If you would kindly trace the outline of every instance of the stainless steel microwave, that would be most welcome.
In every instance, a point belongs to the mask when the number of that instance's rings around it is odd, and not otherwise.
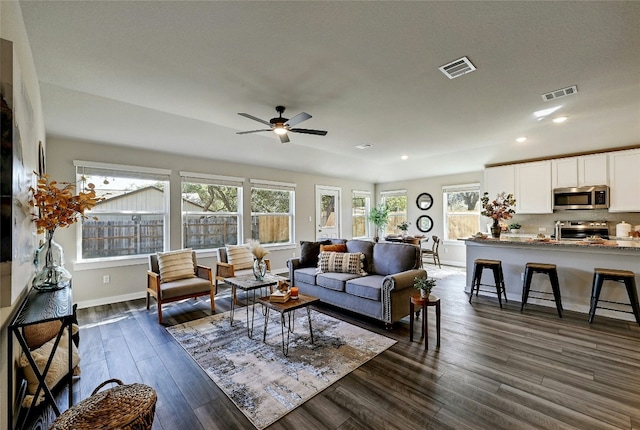
[[[609,206],[609,186],[594,186],[567,188],[558,188],[553,190],[553,208],[556,210],[568,210],[591,209],[607,209]]]

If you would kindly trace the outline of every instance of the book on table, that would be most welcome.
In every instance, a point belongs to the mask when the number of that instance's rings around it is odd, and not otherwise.
[[[276,289],[269,297],[269,298],[271,302],[284,303],[288,301],[290,297],[290,295],[289,291],[285,291],[285,292],[277,290]]]

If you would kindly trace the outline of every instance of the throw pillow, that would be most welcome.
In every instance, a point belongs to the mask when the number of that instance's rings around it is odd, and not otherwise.
[[[45,377],[45,383],[50,389],[60,382],[67,373],[68,367],[68,354],[69,342],[68,331],[65,330],[56,349],[53,360],[48,372]],[[23,401],[23,406],[30,407],[33,402],[33,398],[38,385],[38,381],[34,372],[25,354],[22,353],[19,360],[19,364],[23,369],[25,377],[27,381],[27,388],[28,394]],[[51,354],[55,341],[55,337],[35,350],[30,352],[41,374]],[[72,368],[76,368],[80,361],[80,357],[74,343],[72,343]],[[35,404],[39,404],[44,398],[42,389]]]
[[[23,335],[30,350],[36,349],[40,347],[48,341],[57,336],[63,323],[59,320],[52,321],[31,325],[23,327]]]
[[[253,267],[254,256],[246,245],[227,245],[226,248],[228,263],[234,265],[234,270],[249,269]]]
[[[300,241],[301,251],[299,260],[300,262],[300,267],[316,267],[318,263],[318,259],[320,251],[320,246],[330,244],[330,241],[317,242],[307,241]]]
[[[345,253],[347,250],[346,244],[324,244],[320,246],[320,251],[323,252],[340,252]]]
[[[181,250],[158,253],[158,262],[160,273],[161,282],[169,282],[181,279],[191,278],[195,277],[195,272],[196,268],[193,259],[191,249],[185,249]]]
[[[368,274],[363,270],[364,260],[364,255],[360,253],[332,252],[321,252],[319,257],[318,268],[318,273],[324,273],[331,272],[357,274],[361,276],[365,276]]]

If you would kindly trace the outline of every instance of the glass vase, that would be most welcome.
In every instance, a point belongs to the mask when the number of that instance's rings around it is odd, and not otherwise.
[[[68,285],[72,275],[64,268],[64,254],[62,246],[56,243],[53,239],[56,230],[51,230],[46,232],[46,240],[36,252],[35,264],[37,272],[32,282],[32,286],[39,291],[51,291],[63,288]]]
[[[257,281],[263,281],[266,274],[267,268],[266,262],[262,259],[256,258],[254,259],[253,268],[253,273]]]

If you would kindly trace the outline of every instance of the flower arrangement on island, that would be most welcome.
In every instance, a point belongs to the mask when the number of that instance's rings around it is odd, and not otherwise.
[[[511,219],[515,213],[516,200],[514,199],[513,194],[499,193],[494,201],[490,201],[486,191],[481,199],[482,207],[481,215],[494,219],[494,224],[501,220]]]

